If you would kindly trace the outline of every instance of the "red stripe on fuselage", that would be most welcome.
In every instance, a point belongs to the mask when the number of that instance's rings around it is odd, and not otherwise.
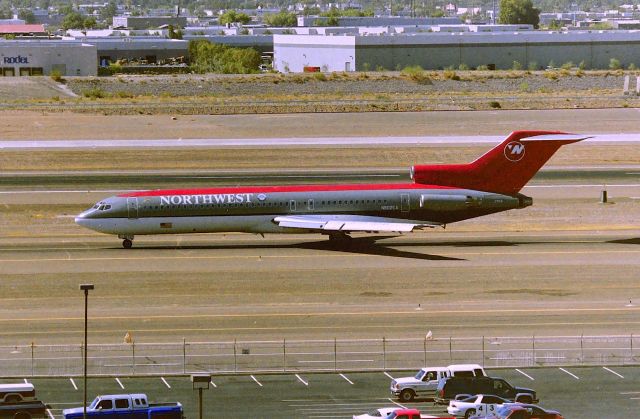
[[[231,187],[211,188],[183,189],[152,190],[126,193],[118,195],[118,197],[143,197],[173,195],[194,195],[217,194],[258,193],[306,192],[321,192],[354,191],[393,190],[420,189],[460,189],[455,187],[409,183],[405,184],[351,184],[329,185],[299,185],[265,186]]]

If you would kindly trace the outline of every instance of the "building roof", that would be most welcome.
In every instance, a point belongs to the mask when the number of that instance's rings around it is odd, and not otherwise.
[[[2,24],[0,27],[0,34],[12,34],[35,33],[46,33],[43,24],[26,24],[22,25],[6,24]]]

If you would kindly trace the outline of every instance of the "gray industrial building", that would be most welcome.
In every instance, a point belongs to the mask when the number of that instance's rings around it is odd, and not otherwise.
[[[456,68],[462,64],[472,68],[484,65],[501,69],[513,68],[515,60],[525,68],[532,66],[543,68],[552,63],[559,65],[570,62],[577,64],[583,62],[588,69],[608,68],[612,57],[626,67],[630,64],[640,65],[640,31],[580,31],[560,32],[526,31],[522,32],[504,32],[422,33],[373,36],[359,35],[326,36],[306,35],[274,35],[274,69],[284,72],[302,72],[305,67],[313,67],[322,71],[357,71],[380,68],[390,70],[418,65],[425,69],[440,69],[452,66]]]
[[[187,18],[182,16],[163,16],[159,17],[151,16],[113,16],[112,23],[114,28],[119,28],[119,27],[139,30],[146,29],[155,29],[167,25],[171,25],[176,28],[184,28],[187,24]]]
[[[97,49],[97,61],[103,66],[121,60],[145,60],[148,64],[153,64],[180,57],[186,57],[188,54],[188,41],[184,40],[162,38],[156,37],[103,37],[99,38],[82,38],[86,42],[95,45]]]
[[[15,76],[48,75],[55,70],[63,76],[97,76],[97,50],[95,45],[77,41],[43,40],[0,40],[0,76]]]

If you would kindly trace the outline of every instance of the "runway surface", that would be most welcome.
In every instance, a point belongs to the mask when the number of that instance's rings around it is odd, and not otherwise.
[[[636,283],[640,262],[640,230],[600,233],[456,233],[418,234],[371,243],[368,238],[359,238],[353,247],[335,250],[314,236],[259,238],[248,236],[185,236],[146,239],[131,251],[121,249],[118,241],[105,237],[76,237],[53,239],[3,240],[0,249],[0,269],[3,273],[0,344],[77,342],[82,332],[81,293],[77,290],[78,283],[93,282],[97,288],[91,295],[91,342],[117,342],[130,330],[140,342],[192,340],[244,340],[389,337],[420,337],[429,329],[439,336],[481,336],[607,334],[637,329],[639,306],[627,306],[631,299],[640,303],[640,287]]]
[[[444,111],[422,112],[323,113],[236,115],[140,115],[101,115],[20,111],[2,111],[2,140],[26,140],[25,132],[29,133],[30,138],[44,140],[72,140],[95,139],[118,140],[230,138],[344,137],[437,136],[478,135],[487,136],[506,135],[513,130],[532,129],[555,130],[593,134],[610,133],[638,133],[638,107],[612,109],[497,110],[489,111],[448,112]]]
[[[319,137],[297,138],[227,138],[179,139],[127,140],[95,140],[91,139],[71,140],[52,140],[0,141],[0,149],[80,149],[125,148],[153,148],[226,147],[236,148],[241,147],[258,147],[262,146],[277,147],[305,146],[309,147],[328,146],[364,146],[391,147],[424,145],[479,144],[495,144],[503,141],[507,134],[501,136],[441,136],[395,137],[382,136],[368,137]],[[602,133],[585,140],[586,144],[627,143],[640,143],[640,133],[621,134],[617,133]]]

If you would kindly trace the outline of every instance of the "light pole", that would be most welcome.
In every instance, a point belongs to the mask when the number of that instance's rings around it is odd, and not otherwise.
[[[84,392],[83,405],[83,419],[86,419],[87,415],[86,413],[87,407],[87,347],[88,349],[87,340],[88,313],[88,295],[89,291],[94,289],[94,284],[81,284],[80,289],[84,291],[84,302],[85,300],[84,309],[84,356],[83,377],[84,381],[83,388]]]

